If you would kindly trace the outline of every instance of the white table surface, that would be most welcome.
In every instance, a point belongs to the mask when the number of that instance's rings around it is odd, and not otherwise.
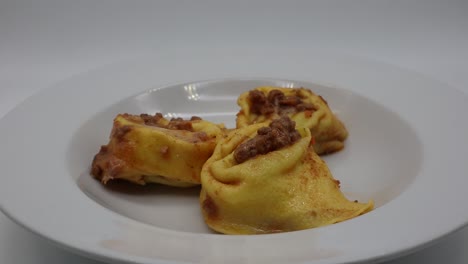
[[[400,67],[424,74],[468,93],[468,1],[426,1],[422,0],[400,1],[220,1],[142,1],[102,0],[62,1],[58,0],[28,1],[2,0],[0,4],[0,118],[30,95],[74,75],[113,63],[150,53],[162,53],[179,49],[190,49],[194,51],[213,48],[235,49],[249,45],[265,45],[283,50],[293,45],[352,54],[396,65]],[[85,264],[100,263],[63,250],[25,230],[0,213],[0,263],[81,263]],[[407,256],[387,262],[394,264],[417,263],[468,263],[468,228],[464,228],[427,248]]]

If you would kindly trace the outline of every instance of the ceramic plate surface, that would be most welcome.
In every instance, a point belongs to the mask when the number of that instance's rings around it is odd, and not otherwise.
[[[0,199],[2,211],[22,226],[75,252],[103,260],[136,263],[349,263],[365,261],[376,262],[413,251],[464,226],[468,220],[464,204],[468,199],[467,191],[468,123],[465,115],[468,111],[467,95],[434,80],[393,66],[344,55],[326,55],[297,50],[283,55],[263,49],[255,52],[248,50],[229,53],[183,53],[154,56],[107,66],[64,81],[29,98],[0,120],[0,166],[1,170]],[[101,145],[106,144],[115,114],[124,112],[133,114],[162,112],[168,117],[188,117],[196,115],[213,122],[223,122],[228,127],[235,127],[236,101],[239,94],[260,85],[272,85],[286,87],[307,87],[326,98],[332,109],[346,125],[350,134],[343,151],[324,157],[334,177],[341,181],[341,189],[349,199],[362,201],[375,200],[376,209],[364,215],[338,224],[308,230],[268,235],[232,236],[217,234],[209,230],[203,222],[198,203],[199,188],[178,189],[156,185],[142,187],[118,183],[105,187],[88,175],[91,160]]]

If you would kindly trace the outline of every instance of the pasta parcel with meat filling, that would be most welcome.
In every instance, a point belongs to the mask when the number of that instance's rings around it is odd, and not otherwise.
[[[340,190],[339,182],[333,178],[326,164],[314,151],[311,142],[311,131],[301,126],[296,130],[294,122],[287,115],[274,120],[268,125],[264,123],[247,126],[233,131],[218,144],[212,156],[204,165],[201,173],[202,189],[200,197],[200,204],[206,224],[216,231],[227,234],[253,234],[283,232],[312,228],[340,222],[368,212],[373,208],[373,202],[363,203],[349,201]]]
[[[151,182],[181,187],[185,187],[200,184],[200,171],[206,160],[211,156],[218,141],[224,134],[225,129],[223,125],[214,124],[193,116],[190,121],[179,118],[168,120],[163,118],[162,114],[158,113],[153,116],[145,114],[139,116],[126,114],[118,115],[115,119],[109,143],[101,148],[93,159],[91,174],[105,183],[114,179],[121,179],[142,185]]]
[[[240,128],[256,123],[267,122],[284,115],[288,116],[295,121],[298,127],[304,127],[310,129],[312,136],[316,143],[314,146],[316,153],[321,154],[331,153],[340,150],[344,147],[344,140],[348,137],[348,132],[343,124],[333,113],[330,109],[327,102],[323,98],[304,88],[290,88],[270,87],[266,86],[256,88],[240,95],[237,102],[241,109],[237,116],[236,125]]]

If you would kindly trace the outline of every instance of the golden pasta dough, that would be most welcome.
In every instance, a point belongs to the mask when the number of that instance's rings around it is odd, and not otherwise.
[[[280,122],[272,121],[269,126],[265,123],[250,125],[230,132],[228,136],[219,142],[211,158],[207,160],[201,171],[202,190],[200,196],[200,204],[204,220],[211,229],[226,234],[255,234],[291,231],[312,228],[340,222],[368,212],[373,209],[373,202],[363,203],[349,201],[340,190],[339,182],[333,178],[326,164],[315,152],[312,147],[310,130],[304,127],[295,128],[283,117]]]
[[[256,88],[248,92],[242,93],[239,97],[237,102],[241,109],[237,115],[236,124],[238,129],[256,123],[268,122],[283,115],[286,115],[296,122],[297,127],[305,127],[310,129],[313,139],[317,143],[313,145],[316,153],[321,154],[331,153],[340,150],[344,147],[344,140],[348,137],[348,132],[343,124],[330,109],[327,102],[323,98],[304,88],[285,88],[264,86]]]
[[[194,117],[190,120],[184,120],[180,118],[167,120],[159,113],[153,116],[145,114],[139,116],[126,114],[118,115],[115,119],[109,143],[101,148],[99,152],[95,157],[92,165],[91,174],[105,183],[113,179],[121,179],[142,185],[146,183],[152,182],[181,187],[186,187],[200,184],[200,172],[204,163],[212,154],[217,142],[226,133],[223,125],[214,124]]]

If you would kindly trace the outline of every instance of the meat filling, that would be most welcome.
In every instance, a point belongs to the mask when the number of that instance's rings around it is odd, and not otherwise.
[[[282,148],[291,145],[302,137],[295,128],[295,122],[286,116],[282,116],[281,118],[273,120],[268,127],[263,127],[258,130],[256,136],[241,144],[234,150],[234,159],[239,164],[244,162],[258,155],[262,155]]]
[[[196,116],[192,116],[190,120],[185,120],[181,118],[172,118],[167,125],[163,124],[162,125],[159,121],[164,118],[162,117],[164,116],[160,113],[156,113],[154,116],[146,114],[141,114],[140,116],[146,125],[159,127],[174,130],[185,130],[194,132],[193,131],[192,122],[190,121],[202,120],[201,118]]]
[[[287,96],[280,90],[272,90],[266,95],[262,92],[258,90],[253,90],[249,92],[249,99],[251,108],[251,112],[258,115],[269,115],[275,113],[277,113],[281,115],[293,112],[312,111],[316,110],[312,104],[303,102],[302,98],[299,94]]]
[[[185,120],[181,118],[172,118],[169,122],[166,128],[168,129],[175,130],[182,130],[193,131],[193,129],[192,124],[190,120]]]
[[[156,113],[154,116],[146,114],[140,114],[140,116],[146,125],[151,126],[160,126],[159,124],[159,120],[162,119],[163,119],[163,115],[160,113]]]

